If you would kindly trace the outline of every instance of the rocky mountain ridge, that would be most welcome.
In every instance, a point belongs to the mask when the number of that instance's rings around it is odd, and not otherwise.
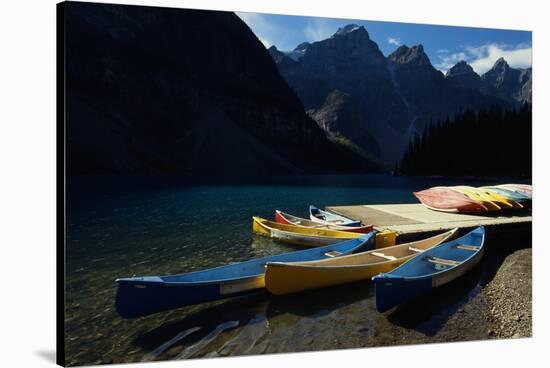
[[[340,28],[329,38],[317,42],[300,44],[301,57],[294,57],[273,47],[269,50],[281,74],[300,98],[308,112],[326,132],[334,134],[336,129],[362,148],[390,163],[399,158],[408,143],[411,136],[422,131],[429,121],[453,115],[465,109],[477,110],[492,104],[499,104],[507,107],[518,106],[531,100],[531,69],[521,70],[510,68],[504,60],[497,61],[492,69],[480,77],[465,61],[459,62],[444,75],[432,65],[422,45],[400,46],[386,58],[363,26],[350,24]],[[350,115],[349,108],[350,104],[355,105],[357,111]]]
[[[66,82],[67,170],[69,175],[124,174],[243,175],[267,175],[354,172],[372,169],[372,165],[345,147],[334,144],[325,133],[306,113],[301,102],[281,76],[269,53],[241,19],[231,12],[227,12],[106,4],[68,2],[64,4]]]

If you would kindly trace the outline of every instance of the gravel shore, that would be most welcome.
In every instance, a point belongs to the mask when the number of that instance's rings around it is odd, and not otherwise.
[[[507,257],[492,281],[486,286],[483,292],[491,307],[489,318],[492,327],[489,334],[497,338],[509,338],[530,337],[532,334],[532,248],[520,250]]]
[[[387,320],[380,320],[384,325],[379,327],[379,331],[385,331],[374,338],[373,346],[385,345],[431,343],[508,338],[532,337],[532,248],[517,250],[501,259],[489,263],[498,263],[493,274],[488,270],[478,271],[481,275],[473,276],[488,280],[470,291],[470,297],[459,306],[452,302],[448,302],[455,307],[443,308],[439,305],[429,305],[451,296],[453,291],[442,291],[430,299],[426,299],[423,306],[418,306],[417,311],[420,315],[416,321],[408,321],[409,326],[401,320],[406,321],[411,318],[407,316],[399,317],[398,312],[388,315]],[[422,321],[422,308],[427,309],[426,314],[431,313],[429,309],[440,310],[439,315],[432,316],[431,322],[439,320],[435,328],[424,327]],[[462,287],[460,283],[455,287]]]
[[[116,363],[174,359],[264,354],[433,343],[441,343],[508,338],[523,338],[532,336],[532,259],[531,240],[523,233],[514,238],[508,233],[499,238],[488,241],[486,253],[480,263],[464,276],[449,284],[437,289],[415,301],[384,313],[376,312],[373,285],[368,281],[311,291],[283,297],[271,297],[265,292],[182,310],[176,310],[164,315],[165,321],[153,321],[154,328],[144,326],[147,317],[140,320],[114,320],[112,329],[135,329],[114,346],[119,351],[114,353],[106,336],[114,333],[104,329],[85,337],[98,346],[80,354],[96,354],[97,358],[88,360],[88,355],[74,355],[68,364],[73,365],[92,362],[99,363]],[[99,343],[108,345],[103,349]]]

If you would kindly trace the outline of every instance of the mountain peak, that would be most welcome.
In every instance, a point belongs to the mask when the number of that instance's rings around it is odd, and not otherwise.
[[[295,65],[296,61],[284,52],[279,51],[276,47],[275,45],[271,46],[267,50],[274,61],[277,65],[284,65],[290,67],[294,65]]]
[[[503,57],[498,58],[495,63],[492,68],[493,69],[508,69],[509,67],[509,65]]]
[[[485,73],[482,77],[484,81],[486,92],[511,103],[516,104],[527,102],[531,102],[532,96],[532,77],[530,69],[518,69],[511,67],[504,58],[500,57],[495,62],[492,68]]]
[[[349,24],[347,25],[339,28],[333,36],[333,37],[338,36],[342,36],[353,33],[354,32],[363,32],[368,34],[364,26],[360,26],[356,24]]]
[[[310,44],[309,42],[303,42],[301,43],[297,46],[296,47],[293,51],[305,51]]]
[[[446,77],[461,75],[466,74],[471,74],[476,72],[473,69],[466,61],[462,60],[461,60],[452,67],[446,72]]]
[[[428,58],[424,51],[423,45],[419,44],[411,47],[410,48],[405,45],[399,47],[392,53],[388,57],[389,60],[400,64],[406,64],[411,62],[420,63],[430,63]]]
[[[481,78],[465,60],[461,60],[448,70],[445,75],[445,79],[449,85],[455,88],[464,88],[477,90],[481,89],[482,85]]]

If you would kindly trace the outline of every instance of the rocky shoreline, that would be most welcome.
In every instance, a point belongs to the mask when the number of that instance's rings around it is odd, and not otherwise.
[[[500,338],[509,338],[532,337],[532,248],[517,251],[507,257],[492,281],[484,288],[484,293],[491,306],[490,313],[488,317],[492,327],[488,333],[491,337]]]
[[[487,241],[486,253],[479,265],[453,283],[446,285],[415,301],[384,313],[377,313],[375,306],[374,291],[370,280],[281,297],[271,297],[265,292],[205,305],[201,305],[135,320],[115,319],[110,322],[110,328],[95,328],[99,317],[94,316],[91,323],[84,323],[85,334],[69,338],[69,342],[85,341],[91,347],[71,356],[68,365],[136,362],[146,360],[171,360],[175,359],[283,353],[402,345],[443,343],[495,339],[532,337],[532,257],[531,240],[528,233],[499,233]],[[79,311],[94,301],[103,305],[114,296],[109,291],[99,298],[92,292],[71,307]],[[114,279],[114,273],[106,273],[97,287]],[[111,342],[110,335],[118,338],[116,345]],[[186,330],[189,334],[184,339],[178,339]],[[124,332],[116,336],[116,331]]]
[[[445,308],[433,319],[440,320],[439,327],[432,331],[424,327],[422,322],[417,323],[413,322],[414,326],[407,326],[400,322],[400,318],[390,314],[384,324],[377,329],[383,332],[375,336],[370,346],[386,346],[404,344],[414,344],[510,338],[532,337],[532,248],[525,248],[513,252],[505,257],[495,271],[494,275],[486,276],[488,280],[475,288],[470,294],[469,298],[461,305],[450,310]],[[422,307],[438,309],[438,306],[427,305],[438,300],[427,300]],[[438,295],[437,298],[446,297],[446,295]]]

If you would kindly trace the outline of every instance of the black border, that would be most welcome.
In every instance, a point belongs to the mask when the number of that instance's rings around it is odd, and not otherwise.
[[[66,184],[65,179],[65,3],[57,3],[56,6],[56,362],[58,365],[65,366],[65,333],[64,329],[65,313],[65,202],[65,188]]]

